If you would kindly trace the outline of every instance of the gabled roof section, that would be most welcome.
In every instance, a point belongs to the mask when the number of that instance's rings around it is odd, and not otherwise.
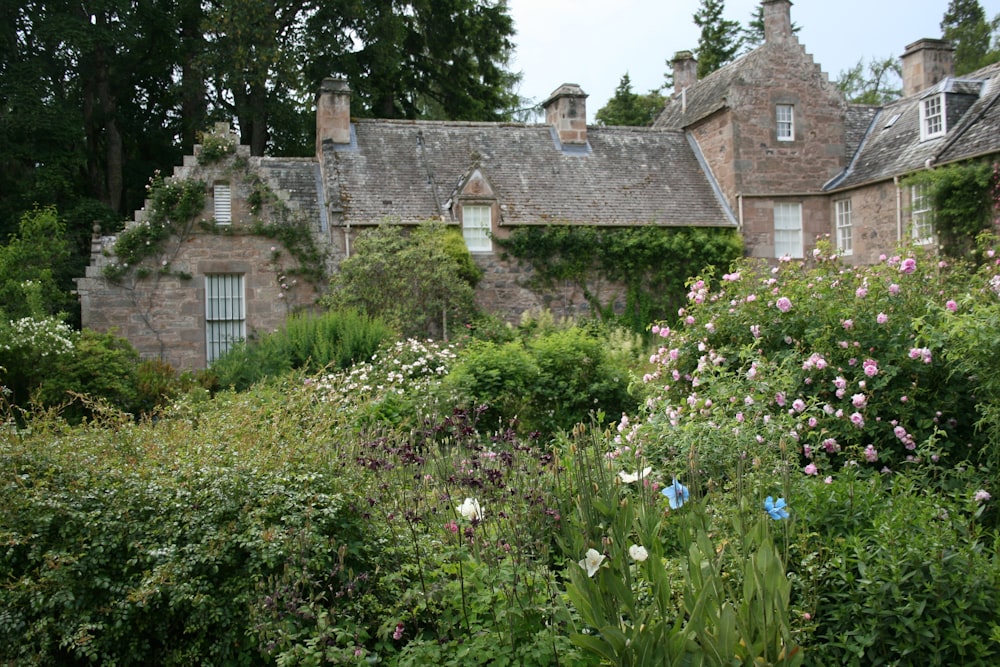
[[[747,79],[747,75],[764,57],[763,46],[717,70],[706,77],[672,96],[653,124],[653,128],[665,128],[680,129],[688,127],[722,109],[726,108],[735,82]]]
[[[501,208],[504,226],[564,223],[609,226],[655,225],[660,226],[735,226],[735,218],[718,194],[683,132],[645,128],[590,127],[587,134],[590,151],[585,155],[568,155],[554,147],[549,125],[423,121],[359,120],[354,123],[358,149],[350,152],[335,151],[324,143],[323,156],[327,192],[338,197],[331,207],[341,213],[340,224],[365,225],[392,219],[408,224],[449,216],[448,203],[460,183],[471,174],[470,164],[485,173]]]
[[[826,185],[825,190],[847,188],[900,176],[927,167],[972,158],[1000,151],[1000,64],[995,64],[969,74],[961,79],[947,78],[932,87],[906,98],[887,104],[869,125],[866,135],[846,171]],[[939,92],[957,96],[955,105],[962,113],[956,117],[950,115],[946,134],[938,138],[922,141],[920,130],[920,103],[924,99]]]

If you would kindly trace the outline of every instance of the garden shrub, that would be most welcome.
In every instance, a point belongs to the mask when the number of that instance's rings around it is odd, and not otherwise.
[[[820,477],[835,473],[847,461],[875,469],[896,469],[922,461],[945,460],[954,465],[975,456],[984,443],[969,407],[976,405],[976,386],[946,362],[941,338],[933,333],[953,315],[969,273],[916,253],[893,256],[872,267],[847,267],[820,249],[812,266],[786,261],[773,268],[749,259],[739,263],[714,286],[705,278],[692,281],[688,306],[681,310],[677,330],[662,324],[655,329],[664,342],[652,360],[657,367],[644,378],[660,391],[648,415],[650,455],[663,454],[674,444],[693,441],[684,435],[688,429],[702,430],[698,424],[714,426],[748,444],[743,452],[774,451],[777,444],[800,453],[803,472]],[[687,447],[682,444],[669,455],[687,457]]]
[[[503,426],[516,420],[523,430],[552,434],[559,430],[568,430],[578,423],[590,421],[591,416],[600,412],[616,415],[634,408],[636,404],[629,394],[629,372],[627,366],[609,353],[607,337],[583,327],[572,326],[568,328],[545,329],[508,342],[475,341],[460,352],[459,359],[446,383],[466,397],[469,402],[489,407],[484,417],[488,423]]]
[[[452,332],[461,330],[477,313],[473,286],[478,279],[467,249],[456,246],[451,232],[442,223],[428,222],[409,228],[386,222],[361,233],[355,241],[351,256],[341,262],[338,272],[331,280],[329,293],[323,298],[324,305],[336,309],[353,308],[384,320],[407,337],[448,338]]]
[[[350,310],[298,314],[289,317],[283,329],[236,345],[212,364],[211,371],[217,386],[241,391],[266,377],[276,377],[293,370],[302,369],[313,373],[327,367],[342,369],[369,359],[378,347],[391,336],[391,329],[381,320]]]
[[[951,493],[929,494],[922,492],[923,482],[902,474],[872,479],[845,473],[826,485],[815,480],[804,485],[796,503],[803,542],[796,580],[802,581],[802,606],[811,612],[807,646],[811,664],[848,665],[926,664],[931,665],[995,665],[1000,651],[1000,630],[993,611],[1000,587],[995,537],[979,524],[989,496],[974,486]]]

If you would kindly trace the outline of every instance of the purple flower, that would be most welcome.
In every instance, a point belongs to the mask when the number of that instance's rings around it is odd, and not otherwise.
[[[957,311],[958,307],[957,303],[953,300],[948,300],[945,305],[947,309],[953,312]]]
[[[873,445],[870,444],[866,446],[864,452],[864,456],[868,462],[874,462],[878,460],[878,454]]]
[[[913,258],[908,258],[903,260],[900,266],[899,271],[905,274],[909,274],[913,273],[916,269],[916,260]]]
[[[850,415],[849,419],[852,423],[859,428],[864,427],[864,418],[859,412],[855,412]]]
[[[881,312],[877,315],[876,320],[878,324],[884,324],[888,321],[888,317],[885,313]]]
[[[792,406],[795,411],[801,413],[806,409],[806,404],[804,400],[800,399],[794,399]]]
[[[854,407],[860,409],[865,407],[867,402],[867,397],[861,393],[856,394],[852,395],[852,403]]]
[[[975,491],[974,498],[975,502],[983,502],[987,501],[991,499],[991,494],[983,489]]]
[[[806,465],[803,471],[806,475],[818,475],[818,470],[815,464],[811,463]]]
[[[781,297],[776,301],[776,306],[780,311],[784,313],[789,311],[792,307],[792,302],[786,297]]]
[[[869,377],[873,377],[878,374],[879,371],[878,366],[876,361],[872,359],[866,359],[863,363],[863,368],[865,375]]]

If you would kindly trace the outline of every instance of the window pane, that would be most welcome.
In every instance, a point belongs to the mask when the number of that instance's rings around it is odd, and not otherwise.
[[[775,203],[774,208],[774,215],[775,253],[776,257],[788,256],[794,258],[803,258],[802,237],[801,204],[795,203]]]
[[[838,251],[846,255],[852,254],[853,250],[852,209],[850,200],[842,200],[836,202],[836,221],[837,243]]]
[[[492,252],[492,242],[489,234],[491,230],[491,206],[473,205],[462,206],[462,222],[463,236],[470,252]]]
[[[211,274],[205,276],[206,294],[206,340],[207,360],[210,364],[227,351],[235,343],[245,338],[245,306],[243,274]]]
[[[944,122],[943,105],[941,96],[935,96],[922,101],[920,106],[921,112],[922,124],[921,128],[922,134],[922,138],[928,138],[939,135],[944,133],[945,129]]]
[[[911,234],[916,244],[927,244],[932,242],[934,233],[933,224],[933,214],[928,186],[924,185],[916,185],[911,187]]]
[[[780,140],[794,140],[794,107],[791,105],[777,105],[776,110],[777,138]]]

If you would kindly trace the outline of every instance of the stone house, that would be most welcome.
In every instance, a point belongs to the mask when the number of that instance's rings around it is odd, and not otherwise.
[[[242,145],[209,160],[210,146],[198,146],[168,181],[200,183],[206,199],[200,222],[171,235],[166,244],[112,281],[106,276],[122,262],[112,251],[116,239],[95,234],[91,265],[78,283],[84,326],[123,334],[146,357],[163,359],[180,369],[204,368],[234,340],[279,328],[289,312],[314,302],[319,285],[298,278],[309,267],[335,271],[361,229],[388,221],[413,225],[433,218],[460,227],[475,261],[486,273],[477,294],[484,308],[511,316],[544,306],[564,315],[588,310],[584,297],[571,287],[542,295],[526,287],[530,269],[505,258],[494,243],[518,227],[550,224],[735,228],[741,231],[747,255],[766,258],[807,256],[818,237],[830,236],[852,262],[870,262],[908,237],[933,243],[933,231],[919,192],[906,189],[900,179],[918,169],[1000,153],[1000,65],[957,80],[951,77],[951,50],[938,39],[912,43],[903,54],[905,97],[883,108],[849,105],[793,34],[789,0],[764,0],[765,41],[760,47],[699,81],[691,53],[681,52],[673,58],[675,91],[651,128],[586,126],[586,94],[575,84],[563,84],[544,103],[544,124],[371,120],[350,118],[350,91],[343,80],[324,80],[316,102],[317,151],[313,158],[251,157]],[[144,209],[124,232],[150,224]]]
[[[818,238],[829,237],[847,262],[871,263],[906,241],[934,246],[934,230],[925,190],[904,184],[903,179],[916,171],[1000,154],[1000,65],[990,66],[957,79],[953,76],[952,47],[940,39],[921,39],[907,46],[902,56],[903,98],[881,107],[848,104],[792,32],[789,0],[763,0],[765,40],[760,47],[698,82],[695,62],[689,52],[679,52],[673,60],[675,91],[654,124],[655,128],[684,130],[696,141],[740,226],[748,255],[765,258],[807,257]]]

